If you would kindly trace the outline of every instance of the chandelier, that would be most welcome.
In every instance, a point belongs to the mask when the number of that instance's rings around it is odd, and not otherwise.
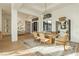
[[[45,15],[47,10],[47,3],[44,3],[44,8],[42,14]]]

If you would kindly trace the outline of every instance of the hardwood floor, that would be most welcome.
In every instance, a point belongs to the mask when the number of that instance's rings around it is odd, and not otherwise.
[[[21,41],[24,40],[25,40],[29,38],[32,38],[32,35],[30,34],[22,34],[24,35],[19,35],[18,37],[18,41],[16,42],[12,42],[11,40],[11,36],[4,36],[0,41],[0,52],[5,52],[14,50],[25,49],[24,45],[20,43],[20,39]]]
[[[62,55],[67,55],[68,54],[74,53],[74,49],[72,48],[73,46],[67,46],[70,47],[68,51],[66,51],[66,53],[64,54],[64,51],[60,51],[63,50],[63,46],[55,46],[52,44],[52,45],[40,44],[40,41],[38,45],[38,41],[35,41],[29,38],[33,38],[33,36],[31,34],[28,34],[26,33],[26,34],[23,34],[18,36],[18,41],[17,42],[13,42],[11,41],[11,37],[10,36],[4,36],[2,40],[0,40],[0,53],[6,53],[6,54],[3,54],[3,55],[8,55],[8,54],[11,55],[9,52],[11,52],[12,53],[12,55],[23,55],[24,56],[25,55],[25,56],[38,56],[39,55],[39,56],[42,56],[40,52],[43,52],[44,54],[43,55],[45,55],[45,56],[54,56],[54,55],[61,55],[62,56]],[[30,46],[29,50],[27,47]],[[25,44],[22,43],[23,41]],[[74,44],[71,44],[71,45],[74,45]],[[29,43],[31,43],[30,45]],[[30,48],[32,48],[31,50]],[[46,52],[47,54],[45,54]],[[57,47],[59,47],[57,48]],[[54,51],[54,50],[56,50]],[[35,52],[35,51],[37,51]],[[49,52],[51,52],[49,53]],[[7,54],[7,53],[9,53]],[[29,39],[30,39],[30,40]],[[55,49],[54,49],[55,48]],[[41,49],[42,49],[42,50]],[[39,51],[39,52],[38,52]],[[47,52],[48,52],[48,53]],[[59,53],[60,53],[60,54]],[[2,55],[2,54],[1,55]]]
[[[33,35],[29,33],[24,33],[26,34],[19,35],[18,40],[24,40],[28,39],[33,38]]]

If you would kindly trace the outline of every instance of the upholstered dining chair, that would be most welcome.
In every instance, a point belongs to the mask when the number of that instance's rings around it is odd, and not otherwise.
[[[40,38],[40,42],[47,43],[48,43],[50,39],[45,37],[44,33],[39,33]]]
[[[55,44],[63,45],[64,46],[64,50],[66,50],[66,46],[69,42],[69,39],[67,34],[62,37],[60,37],[55,39]]]
[[[33,34],[35,40],[40,40],[40,38],[37,32],[33,32],[32,34]]]

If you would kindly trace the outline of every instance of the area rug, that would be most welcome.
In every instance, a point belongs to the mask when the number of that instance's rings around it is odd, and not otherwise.
[[[33,39],[26,40],[22,42],[26,45],[30,46],[30,50],[34,51],[34,53],[33,54],[31,53],[31,55],[38,55],[36,53],[37,50],[39,53],[42,53],[40,54],[41,56],[43,55],[44,56],[45,55],[45,56],[60,56],[61,55],[61,56],[67,55],[68,54],[74,53],[74,51],[73,51],[73,47],[70,46],[66,46],[69,47],[66,52],[64,52],[64,47],[62,45],[55,46],[54,44],[48,45],[48,44],[44,44],[39,42],[39,41],[35,41]],[[30,54],[25,54],[25,55],[30,55]],[[42,54],[42,55],[41,54]]]
[[[64,52],[63,46],[37,46],[29,49],[19,50],[6,52],[0,53],[1,57],[2,55],[5,56],[3,55],[9,56],[13,56],[11,55],[16,56],[64,56],[74,53],[72,49],[72,47],[68,46],[69,47],[66,52],[65,50]]]
[[[27,49],[20,50],[12,51],[1,53],[0,54],[1,55],[5,55],[10,56],[8,55],[19,56],[66,56],[74,53],[73,47],[71,46],[67,46],[67,51],[64,51],[64,49],[63,45],[58,45],[58,46],[51,44],[52,45],[44,44],[43,44],[37,41],[35,41],[31,39],[32,40],[26,40],[21,42],[27,47],[28,46],[30,47]]]

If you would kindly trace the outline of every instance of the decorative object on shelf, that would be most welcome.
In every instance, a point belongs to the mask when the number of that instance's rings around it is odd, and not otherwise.
[[[66,20],[62,22],[60,22],[61,28],[62,29],[66,29],[67,28],[67,24],[68,24]]]
[[[59,21],[65,21],[66,19],[66,17],[61,17],[60,16]]]

